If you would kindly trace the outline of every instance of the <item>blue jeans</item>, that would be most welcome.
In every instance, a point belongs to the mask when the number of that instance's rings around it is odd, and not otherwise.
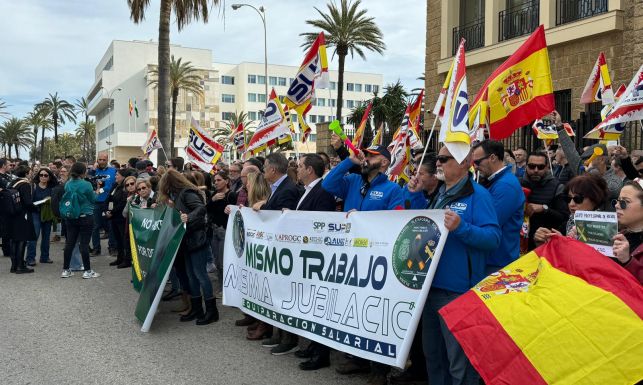
[[[80,271],[84,270],[80,252],[79,247],[79,243],[78,241],[72,252],[72,254],[70,264],[70,269],[73,271]]]
[[[426,362],[429,384],[434,385],[479,385],[479,376],[469,361],[460,345],[454,336],[448,329],[443,319],[437,311],[460,296],[462,294],[436,288],[431,288],[423,310],[422,323],[422,341]]]
[[[52,222],[42,222],[41,220],[40,211],[31,213],[37,240],[27,242],[27,251],[26,262],[35,262],[36,254],[36,248],[38,237],[41,236],[40,253],[40,263],[49,260],[50,240]]]
[[[207,272],[206,266],[208,257],[211,253],[210,247],[206,246],[191,252],[186,251],[185,259],[188,278],[189,279],[190,293],[192,297],[200,297],[202,292],[205,299],[209,299],[214,297],[212,285]]]

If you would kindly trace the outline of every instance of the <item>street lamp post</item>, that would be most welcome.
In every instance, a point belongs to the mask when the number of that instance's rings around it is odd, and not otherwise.
[[[122,87],[120,87],[113,89],[108,95],[108,129],[110,128],[109,127],[112,123],[112,99],[114,92],[121,91],[122,91]],[[110,130],[108,140],[107,139],[106,144],[108,144],[108,157],[111,161],[111,143],[112,145],[111,136],[112,132]]]
[[[265,87],[265,91],[266,103],[268,100],[268,74],[267,43],[266,23],[265,14],[265,9],[262,5],[258,8],[252,5],[243,3],[237,4],[232,4],[232,9],[237,10],[242,7],[245,6],[249,7],[255,10],[259,15],[262,21],[264,30],[264,65]]]

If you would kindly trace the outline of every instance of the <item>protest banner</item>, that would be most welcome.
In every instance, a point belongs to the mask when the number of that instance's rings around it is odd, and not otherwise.
[[[251,209],[234,207],[230,215],[226,235],[224,257],[224,305],[233,306],[260,320],[350,354],[397,367],[404,368],[413,337],[447,236],[443,210],[367,212],[356,212],[347,217],[345,213],[281,211],[265,211],[255,212]]]
[[[578,240],[591,246],[602,254],[610,257],[614,256],[612,248],[613,242],[612,238],[618,233],[618,224],[617,217],[615,212],[585,211],[575,211],[574,218]]]
[[[148,332],[155,314],[177,252],[185,232],[185,225],[181,222],[179,213],[174,209],[163,205],[153,209],[142,209],[130,206],[130,235],[133,266],[133,282],[135,289],[137,285],[136,280],[139,280],[140,290],[140,295],[136,306],[135,315],[142,323],[141,332]]]

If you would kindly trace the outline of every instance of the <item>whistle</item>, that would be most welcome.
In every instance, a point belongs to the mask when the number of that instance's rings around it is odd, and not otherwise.
[[[584,165],[587,167],[589,166],[594,159],[598,157],[603,155],[603,151],[602,148],[598,147],[595,147],[593,151],[593,154],[585,161]]]
[[[355,147],[341,128],[339,120],[335,120],[330,123],[329,128],[329,129],[337,135],[343,140],[347,147],[351,149],[355,154],[359,154],[359,150]]]

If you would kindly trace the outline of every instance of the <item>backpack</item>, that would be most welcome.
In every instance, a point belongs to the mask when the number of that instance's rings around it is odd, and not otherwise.
[[[9,185],[6,189],[2,189],[0,192],[0,214],[7,216],[13,216],[17,215],[21,212],[22,208],[20,194],[16,187],[23,183],[27,183],[27,181],[23,179],[20,179]]]
[[[63,195],[59,204],[59,209],[61,219],[75,219],[79,218],[81,213],[79,199],[78,195],[74,189],[70,188],[70,189],[65,191]]]

